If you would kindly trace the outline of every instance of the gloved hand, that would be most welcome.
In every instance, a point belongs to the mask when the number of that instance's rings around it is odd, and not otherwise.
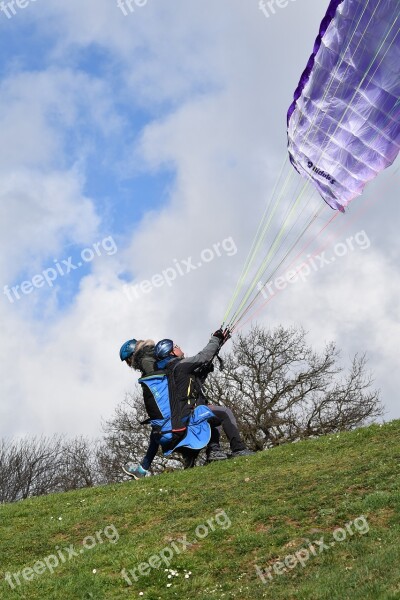
[[[227,328],[224,330],[220,329],[213,333],[213,336],[218,338],[220,341],[220,346],[221,346],[231,337],[231,333],[229,329]]]
[[[202,380],[205,380],[208,375],[214,371],[214,366],[212,362],[210,362],[198,368],[195,372],[198,377]]]

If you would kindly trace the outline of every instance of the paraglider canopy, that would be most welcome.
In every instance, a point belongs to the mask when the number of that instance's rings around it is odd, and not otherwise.
[[[399,0],[332,0],[323,21],[311,55],[294,95],[294,101],[288,110],[288,146],[291,162],[301,175],[312,181],[325,201],[333,208],[342,211],[351,200],[361,194],[366,184],[394,161],[400,149],[400,51],[399,28],[400,6]]]

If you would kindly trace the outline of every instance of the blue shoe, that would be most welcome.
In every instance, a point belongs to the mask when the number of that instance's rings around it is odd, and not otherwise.
[[[144,469],[141,465],[137,466],[133,463],[127,463],[127,465],[126,466],[122,466],[122,470],[129,476],[135,479],[136,480],[143,478],[150,475],[150,472]]]

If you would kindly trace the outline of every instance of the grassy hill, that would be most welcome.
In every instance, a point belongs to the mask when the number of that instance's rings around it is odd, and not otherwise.
[[[381,426],[373,426],[352,432],[284,446],[249,457],[154,477],[140,481],[38,498],[0,507],[0,598],[49,599],[53,600],[142,598],[147,599],[233,599],[389,600],[400,599],[400,420]]]

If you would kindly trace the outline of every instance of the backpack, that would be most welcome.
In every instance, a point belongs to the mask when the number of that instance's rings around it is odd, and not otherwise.
[[[169,373],[162,371],[157,371],[137,380],[142,385],[145,406],[149,419],[145,422],[151,424],[154,432],[158,433],[158,440],[166,457],[179,447],[187,447],[199,450],[208,444],[211,434],[210,426],[208,420],[215,416],[207,406],[192,407],[188,402],[179,401],[176,396],[173,384],[173,370]]]

